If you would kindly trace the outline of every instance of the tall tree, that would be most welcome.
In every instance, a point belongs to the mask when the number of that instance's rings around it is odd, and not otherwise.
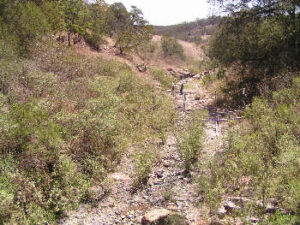
[[[71,43],[71,35],[74,33],[79,33],[81,34],[85,32],[87,27],[89,26],[88,21],[89,11],[88,11],[86,3],[82,0],[64,0],[60,2],[64,13],[64,16],[66,29],[68,33],[68,44],[70,47]]]
[[[109,26],[108,26],[106,17],[107,11],[107,5],[101,0],[99,0],[95,2],[88,5],[88,7],[90,14],[90,21],[89,19],[90,24],[89,31],[91,32],[86,32],[85,36],[84,37],[86,41],[90,46],[96,50],[99,50],[99,45],[101,44],[103,35],[107,34],[109,31]]]
[[[267,89],[272,89],[272,79],[276,76],[283,70],[294,71],[299,68],[300,56],[299,52],[300,22],[299,8],[300,4],[300,0],[267,0],[248,0],[234,1],[234,5],[231,1],[226,1],[217,0],[216,3],[222,3],[222,5],[229,14],[222,22],[218,30],[214,35],[211,41],[209,52],[210,57],[217,60],[222,64],[226,66],[235,65],[240,74],[240,80],[236,82],[237,88],[247,87],[248,97],[263,93],[258,88],[258,84],[263,82]]]
[[[120,50],[120,54],[124,54],[124,51],[128,51],[135,48],[136,50],[140,46],[149,41],[152,37],[153,30],[151,26],[149,26],[147,21],[143,18],[143,14],[141,10],[134,6],[133,5],[130,12],[127,11],[125,7],[122,3],[116,3],[111,5],[109,10],[110,12],[108,15],[108,24],[110,25],[112,32],[116,37],[116,41],[115,46]]]
[[[31,1],[23,2],[19,0],[10,1],[4,0],[0,0],[0,24],[2,20],[0,31],[3,34],[0,39],[5,38],[13,45],[14,45],[19,49],[21,53],[25,53],[30,45],[35,41],[40,38],[50,30],[49,25],[47,19],[41,9],[38,5]]]

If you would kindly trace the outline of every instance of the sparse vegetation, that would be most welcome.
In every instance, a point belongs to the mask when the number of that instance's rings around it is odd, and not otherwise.
[[[174,192],[173,187],[172,185],[168,185],[162,193],[162,194],[164,201],[169,202],[170,202],[174,201],[174,197],[175,193]]]
[[[184,161],[185,168],[186,172],[190,171],[193,165],[198,159],[200,154],[203,147],[204,129],[204,120],[206,117],[206,112],[204,111],[194,111],[190,119],[184,127],[184,129],[180,132],[178,136],[178,140],[180,147],[181,155]]]
[[[149,178],[150,173],[153,165],[155,161],[156,155],[155,157],[156,151],[153,149],[156,147],[152,146],[147,146],[149,147],[144,147],[142,151],[138,152],[135,156],[135,160],[136,172],[134,182],[134,187],[137,188],[138,188],[146,184]]]

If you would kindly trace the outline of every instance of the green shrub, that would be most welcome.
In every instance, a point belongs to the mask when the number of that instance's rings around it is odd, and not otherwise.
[[[72,126],[71,131],[73,135],[72,146],[74,160],[81,162],[83,172],[92,178],[102,180],[106,171],[112,168],[112,164],[120,158],[120,153],[123,147],[125,146],[120,136],[122,128],[117,121],[120,117],[119,112],[120,104],[120,100],[114,96],[108,94],[103,98],[90,100],[87,104],[86,108]]]
[[[158,96],[155,97],[156,101],[155,109],[153,113],[152,120],[152,127],[159,133],[162,143],[165,144],[166,142],[168,129],[173,127],[172,126],[174,125],[176,116],[176,111],[173,104],[171,97],[164,96],[162,97],[158,95]]]
[[[61,151],[63,143],[62,137],[65,130],[50,118],[48,113],[37,103],[31,102],[23,105],[17,104],[13,106],[9,113],[2,113],[0,117],[0,128],[2,134],[0,138],[1,160],[0,184],[1,190],[1,205],[5,206],[4,211],[1,212],[0,219],[5,222],[18,220],[26,216],[24,223],[34,223],[51,220],[69,209],[72,204],[76,203],[77,199],[73,197],[72,185],[70,183],[76,184],[78,178],[72,177],[66,178],[70,172],[69,168],[64,168],[64,157]]]
[[[143,151],[138,152],[135,156],[135,168],[136,166],[135,173],[134,186],[137,188],[147,183],[149,176],[151,172],[152,166],[155,160],[154,146],[144,146]]]
[[[47,19],[40,8],[36,4],[32,2],[22,3],[19,1],[13,1],[8,3],[7,3],[3,14],[5,23],[4,24],[4,28],[5,34],[4,38],[6,38],[12,42],[12,44],[17,46],[18,50],[22,53],[26,53],[29,49],[30,45],[32,45],[35,41],[39,39],[44,35],[49,32],[49,25]]]
[[[214,188],[218,191],[219,195],[226,191],[226,195],[248,197],[261,201],[265,207],[270,199],[276,199],[278,202],[278,207],[292,212],[296,214],[299,212],[299,204],[300,200],[299,189],[299,146],[300,120],[297,114],[299,106],[300,95],[299,91],[300,85],[300,79],[296,77],[291,88],[278,91],[273,93],[273,97],[269,100],[262,98],[255,98],[251,106],[247,107],[245,114],[250,123],[246,130],[243,126],[231,131],[227,138],[225,151],[211,163],[209,169],[210,173],[207,179],[210,189]],[[249,216],[257,213],[263,219],[263,211],[254,209],[255,204],[251,204],[246,208],[243,216]],[[273,217],[266,217],[265,220],[277,220]],[[207,198],[208,203],[211,200]]]
[[[40,8],[48,22],[50,30],[54,32],[59,32],[63,30],[64,28],[63,12],[62,11],[60,6],[56,2],[50,1],[42,1],[42,4],[40,4]]]
[[[99,51],[100,50],[100,46],[103,42],[103,38],[101,34],[90,34],[86,33],[84,36],[84,38],[86,42],[90,46],[95,50]]]
[[[168,216],[160,221],[162,224],[169,225],[186,225],[188,224],[185,218],[185,217],[182,216],[177,214],[172,214]]]
[[[161,44],[163,52],[165,55],[166,56],[176,56],[182,59],[186,59],[185,58],[184,50],[181,44],[175,38],[171,37],[163,36],[161,40]]]
[[[1,207],[0,212],[0,224],[37,224],[45,222],[53,224],[67,211],[77,206],[82,202],[92,204],[97,201],[98,195],[96,187],[104,184],[107,173],[114,170],[121,157],[129,146],[141,144],[147,139],[164,138],[168,128],[174,123],[175,110],[171,100],[159,92],[155,92],[157,101],[154,108],[152,99],[153,87],[134,75],[127,65],[113,61],[109,62],[97,57],[93,58],[88,58],[78,54],[72,49],[54,43],[46,44],[38,43],[39,49],[33,48],[27,59],[19,58],[1,42],[0,47],[5,51],[0,51],[0,80],[1,84],[0,99],[0,201]],[[144,180],[152,165],[140,158],[140,181]],[[153,152],[149,148],[149,158]]]
[[[161,85],[162,89],[165,90],[171,89],[172,85],[172,82],[175,82],[175,78],[173,76],[169,75],[162,69],[157,68],[153,67],[150,69],[153,76]]]
[[[185,169],[187,172],[190,171],[194,163],[198,160],[199,154],[201,151],[203,146],[204,136],[204,120],[206,116],[206,112],[204,111],[195,111],[191,116],[190,120],[187,123],[185,127],[180,133],[178,139],[179,144],[180,148],[180,152],[185,164]]]

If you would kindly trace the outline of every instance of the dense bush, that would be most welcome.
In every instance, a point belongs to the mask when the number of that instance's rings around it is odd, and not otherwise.
[[[273,93],[272,98],[268,100],[264,98],[255,98],[251,106],[247,107],[245,114],[248,121],[232,130],[229,134],[226,143],[224,152],[212,162],[208,163],[210,169],[208,177],[204,176],[199,180],[201,184],[202,190],[206,192],[207,201],[212,205],[211,210],[219,203],[223,195],[228,196],[238,196],[258,200],[265,208],[272,199],[278,202],[278,214],[271,216],[264,216],[264,210],[257,210],[257,202],[244,207],[244,211],[241,216],[246,218],[247,216],[256,215],[260,217],[262,224],[280,224],[279,220],[287,219],[286,224],[294,222],[298,219],[300,198],[299,191],[299,173],[300,175],[299,166],[300,152],[299,146],[300,122],[299,118],[300,82],[300,78],[295,78],[291,88],[286,88]]]
[[[25,104],[14,104],[11,108],[8,113],[1,112],[0,121],[1,136],[0,140],[1,152],[1,170],[0,174],[1,178],[1,205],[5,207],[1,209],[0,220],[3,224],[9,221],[16,223],[35,224],[44,221],[52,220],[66,210],[73,204],[79,201],[79,196],[75,195],[72,188],[79,185],[80,176],[74,176],[72,168],[72,161],[68,156],[62,153],[65,130],[50,117],[48,112],[40,105],[36,102],[32,102]]]
[[[4,1],[4,5],[0,13],[0,21],[2,21],[2,25],[1,28],[2,32],[1,39],[4,38],[10,42],[10,44],[16,46],[22,54],[26,52],[31,44],[35,41],[39,39],[44,35],[49,32],[50,26],[40,7],[38,7],[35,3],[31,2],[22,3],[21,1]]]
[[[208,54],[210,58],[216,60],[221,66],[232,67],[232,72],[231,76],[236,75],[233,79],[229,79],[226,83],[227,88],[225,92],[236,100],[241,104],[240,92],[242,88],[246,88],[248,103],[254,96],[263,95],[268,95],[275,90],[278,82],[274,84],[274,79],[283,73],[288,77],[295,72],[299,70],[300,55],[299,46],[300,26],[299,13],[297,9],[299,2],[295,1],[284,2],[284,1],[273,0],[269,2],[259,1],[248,1],[253,6],[248,8],[242,8],[241,0],[232,5],[229,1],[217,1],[229,7],[229,16],[223,20],[211,39]],[[283,78],[280,83],[287,83],[291,80]]]
[[[162,45],[163,52],[165,55],[166,56],[176,56],[182,59],[185,59],[184,49],[183,48],[179,42],[174,38],[166,36],[163,36],[161,40],[161,47]]]
[[[49,34],[53,34],[64,31],[67,33],[67,41],[69,46],[76,43],[74,36],[82,38],[95,50],[99,50],[99,46],[103,43],[103,35],[111,35],[116,39],[115,47],[119,48],[120,53],[134,49],[136,50],[142,46],[147,45],[151,39],[153,31],[151,27],[143,17],[142,11],[133,6],[129,13],[122,3],[115,3],[110,6],[101,1],[87,3],[83,0],[75,0],[53,1],[54,0],[41,1],[27,0],[29,1],[13,0],[1,0],[0,3],[1,8],[0,13],[0,29],[1,39],[4,39],[14,46],[21,54],[26,55],[32,44],[41,39],[49,37]]]

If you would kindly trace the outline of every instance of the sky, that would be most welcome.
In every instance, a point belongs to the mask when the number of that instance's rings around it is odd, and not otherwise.
[[[142,10],[145,19],[149,21],[153,25],[171,25],[180,23],[184,22],[188,22],[196,20],[198,18],[205,18],[209,16],[210,10],[210,6],[207,2],[207,0],[107,0],[104,2],[111,4],[117,2],[122,2],[129,11],[132,5],[136,6]]]

